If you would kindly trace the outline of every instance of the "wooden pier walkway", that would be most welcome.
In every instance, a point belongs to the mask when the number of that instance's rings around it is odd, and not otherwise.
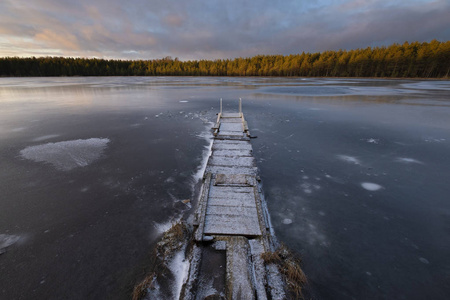
[[[203,179],[203,185],[194,222],[195,230],[194,235],[195,243],[190,264],[189,276],[181,295],[183,299],[204,299],[207,295],[202,291],[204,283],[213,277],[214,281],[211,286],[216,292],[213,299],[285,299],[283,282],[275,264],[266,264],[261,257],[262,253],[275,251],[276,243],[261,186],[250,140],[251,136],[241,108],[241,100],[239,100],[239,112],[228,113],[222,112],[222,105],[213,129],[214,140],[212,146],[212,153],[209,158]],[[222,269],[221,262],[226,265]]]

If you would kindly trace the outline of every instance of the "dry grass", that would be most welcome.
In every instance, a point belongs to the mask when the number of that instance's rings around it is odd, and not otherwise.
[[[261,254],[261,257],[266,264],[274,263],[277,264],[281,262],[281,258],[279,255],[278,251],[274,251],[276,252],[265,252]]]
[[[294,260],[285,260],[281,271],[285,276],[288,286],[289,290],[295,295],[295,299],[303,298],[302,291],[303,288],[307,282],[307,279],[298,262]]]
[[[173,223],[170,229],[164,233],[161,239],[157,244],[157,256],[164,261],[172,257],[175,252],[183,247],[184,243],[188,240],[189,230],[187,226],[184,222],[180,221],[176,223]]]
[[[140,300],[144,298],[147,293],[147,289],[153,287],[153,283],[156,276],[154,272],[149,275],[141,282],[134,287],[132,295],[132,300]]]
[[[170,272],[166,264],[167,262],[177,250],[179,250],[188,239],[190,232],[187,226],[184,222],[181,221],[173,223],[171,228],[163,234],[160,241],[157,244],[152,255],[151,272],[139,283],[134,287],[132,295],[132,300],[141,300],[145,298],[148,289],[154,288],[155,281],[160,277],[166,277]]]
[[[266,252],[261,255],[261,257],[267,265],[273,263],[277,265],[280,271],[283,275],[287,284],[289,290],[292,295],[296,299],[303,299],[302,291],[303,287],[307,284],[307,280],[306,276],[302,270],[300,266],[301,262],[300,258],[296,257],[285,245],[281,245],[275,252]]]
[[[175,240],[177,241],[181,241],[184,240],[185,236],[185,235],[187,232],[187,227],[185,223],[181,222],[176,222],[178,223],[174,223],[172,226],[165,234],[168,238],[169,236],[171,237]]]

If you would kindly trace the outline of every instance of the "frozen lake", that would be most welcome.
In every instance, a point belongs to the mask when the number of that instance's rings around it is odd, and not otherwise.
[[[309,294],[315,299],[447,299],[450,294],[450,154],[450,81],[359,79],[139,77],[92,78],[0,78],[0,273],[0,299],[129,299],[133,286],[147,270],[152,250],[159,235],[172,221],[189,214],[196,201],[193,197],[201,166],[211,137],[209,127],[219,109],[219,98],[223,98],[225,109],[236,109],[239,96],[243,99],[243,109],[252,134],[258,136],[252,143],[277,237],[302,256],[304,270],[309,279]]]

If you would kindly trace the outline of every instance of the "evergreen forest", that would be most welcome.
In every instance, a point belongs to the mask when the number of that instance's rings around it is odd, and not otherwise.
[[[168,57],[162,59],[140,60],[111,60],[91,58],[35,57],[24,58],[14,57],[6,57],[0,58],[0,76],[150,76],[304,76],[327,77],[381,77],[404,78],[449,78],[450,66],[450,41],[442,42],[434,40],[430,42],[395,44],[385,47],[379,47],[351,50],[328,51],[317,53],[305,53],[290,55],[260,55],[249,58],[221,59],[213,60],[196,60],[182,61]]]

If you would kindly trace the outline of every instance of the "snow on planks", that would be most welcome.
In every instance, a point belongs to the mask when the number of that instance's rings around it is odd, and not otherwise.
[[[229,113],[221,116],[217,130],[216,139],[213,144],[212,153],[208,161],[206,172],[212,173],[213,179],[209,188],[209,195],[206,208],[203,233],[208,235],[228,235],[251,236],[261,236],[261,231],[255,202],[254,187],[254,182],[246,176],[256,176],[257,172],[257,168],[252,153],[252,148],[243,126],[244,119],[242,113]],[[226,140],[228,136],[233,136],[233,140]]]
[[[188,300],[199,299],[202,290],[205,278],[211,279],[210,273],[221,272],[221,266],[208,264],[208,270],[215,270],[210,272],[202,271],[203,266],[205,261],[214,261],[210,253],[222,253],[226,259],[226,279],[224,283],[226,299],[256,299],[260,300],[273,299],[285,299],[284,286],[276,266],[264,262],[261,257],[261,253],[274,251],[277,243],[270,222],[258,175],[258,170],[253,156],[249,130],[241,110],[241,102],[239,108],[239,113],[222,113],[222,108],[218,115],[216,123],[213,128],[214,139],[211,155],[208,160],[204,175],[202,190],[194,220],[195,229],[194,236],[195,242],[190,260],[189,278],[184,286],[181,299]],[[207,296],[216,296],[222,299],[225,294],[217,292]]]

